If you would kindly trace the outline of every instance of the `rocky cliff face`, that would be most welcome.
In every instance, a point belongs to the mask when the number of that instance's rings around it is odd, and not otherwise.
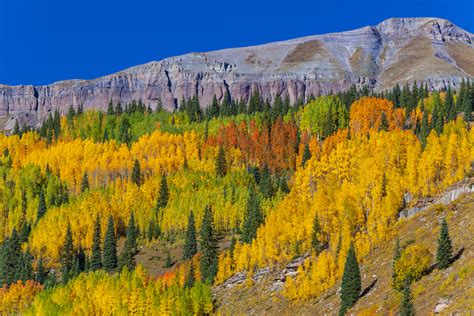
[[[197,95],[203,106],[209,104],[214,94],[221,100],[227,90],[233,99],[248,99],[253,89],[259,89],[264,98],[272,99],[277,95],[289,95],[292,102],[301,97],[306,98],[312,94],[316,95],[347,88],[353,84],[367,84],[377,89],[386,89],[398,83],[417,81],[427,82],[431,88],[439,88],[450,84],[456,88],[463,77],[474,77],[474,36],[446,20],[433,18],[397,18],[384,21],[376,26],[369,26],[346,32],[312,36],[257,46],[222,50],[203,53],[192,53],[145,64],[93,80],[74,80],[58,82],[44,86],[10,86],[0,85],[0,116],[20,117],[34,124],[46,116],[49,111],[58,108],[64,113],[69,106],[83,104],[85,109],[92,108],[105,109],[110,99],[124,103],[135,99],[154,106],[160,98],[167,109],[176,108],[181,100]]]

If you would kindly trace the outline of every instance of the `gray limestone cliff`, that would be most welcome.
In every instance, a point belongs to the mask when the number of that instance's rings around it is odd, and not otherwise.
[[[77,106],[82,103],[85,109],[92,108],[106,109],[109,100],[124,103],[139,99],[154,107],[159,99],[168,110],[178,106],[180,100],[198,95],[202,105],[207,106],[215,94],[220,100],[227,90],[234,100],[247,100],[254,89],[258,89],[263,97],[271,100],[277,95],[289,95],[291,101],[346,88],[353,84],[361,85],[367,84],[379,90],[391,87],[397,83],[414,82],[426,82],[432,88],[440,88],[449,84],[456,88],[463,77],[474,78],[474,36],[446,20],[434,18],[393,18],[376,25],[345,32],[317,35],[256,46],[221,50],[203,53],[193,53],[152,62],[127,69],[117,73],[92,80],[69,80],[42,86],[23,85],[13,86],[0,85],[0,115],[20,119],[34,125],[41,121],[53,108],[65,113],[69,105]],[[6,125],[13,125],[11,118]]]

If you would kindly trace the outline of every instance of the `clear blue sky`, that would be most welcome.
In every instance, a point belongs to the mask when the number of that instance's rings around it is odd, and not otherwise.
[[[367,25],[374,25],[388,17],[411,17],[432,16],[445,18],[470,32],[474,32],[474,0],[394,0],[390,1],[378,0],[359,1],[337,0],[262,1],[258,0],[211,1],[109,0],[0,0],[0,84],[47,84],[55,81],[74,78],[87,79],[98,77],[135,65],[193,51],[205,51],[223,48],[251,45],[315,34],[348,30]]]

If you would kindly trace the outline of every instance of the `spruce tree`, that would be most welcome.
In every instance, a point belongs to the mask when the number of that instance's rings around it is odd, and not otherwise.
[[[72,271],[74,263],[75,255],[74,251],[72,235],[71,228],[70,224],[68,224],[65,239],[63,245],[61,249],[60,257],[61,267],[62,279],[65,284],[69,280],[71,271]]]
[[[447,121],[450,121],[455,119],[456,115],[456,111],[454,103],[453,94],[451,88],[451,86],[449,85],[446,93],[444,105],[446,113],[447,119]]]
[[[114,113],[114,109],[113,104],[111,98],[108,105],[107,114],[108,115],[114,115],[115,111]]]
[[[312,230],[311,237],[311,244],[313,248],[316,252],[318,254],[322,251],[324,247],[322,242],[321,239],[321,227],[319,221],[317,213],[314,217]]]
[[[260,191],[265,198],[271,198],[273,195],[273,185],[272,181],[271,174],[267,166],[265,165],[261,173],[259,185]]]
[[[196,231],[194,216],[193,212],[191,211],[190,215],[189,215],[187,228],[185,238],[185,242],[183,252],[183,260],[187,260],[192,258],[197,252],[197,248]]]
[[[127,227],[126,236],[127,237],[125,242],[123,251],[121,256],[120,265],[121,268],[127,266],[130,272],[136,267],[135,255],[137,252],[137,242],[138,232],[136,227],[133,213],[131,213],[130,219]]]
[[[48,272],[45,268],[43,261],[43,257],[42,256],[39,258],[35,280],[41,284],[44,284],[46,281],[48,277]]]
[[[168,203],[169,197],[169,192],[166,175],[163,172],[160,183],[160,188],[157,200],[156,209],[159,210],[166,207]]]
[[[140,164],[138,160],[139,159],[135,159],[132,171],[131,178],[132,182],[138,186],[140,186],[142,183],[142,178]]]
[[[189,267],[188,272],[186,276],[184,287],[187,288],[191,288],[194,286],[195,282],[195,272],[193,263],[191,262]]]
[[[256,236],[257,230],[264,221],[263,214],[261,210],[260,202],[258,197],[253,189],[249,187],[249,197],[247,201],[246,208],[245,212],[241,238],[243,243],[251,243]]]
[[[200,237],[201,237],[200,244],[200,250],[202,254],[200,258],[200,265],[201,277],[203,281],[207,282],[212,283],[217,273],[218,263],[218,241],[214,229],[213,219],[210,207],[207,206],[205,210],[201,228]]]
[[[209,109],[209,117],[211,118],[215,118],[219,116],[220,114],[220,109],[219,104],[215,95],[214,95],[210,106]]]
[[[0,283],[1,285],[5,284],[9,285],[16,281],[16,279],[18,276],[19,267],[21,263],[20,259],[22,255],[20,242],[18,233],[17,233],[16,229],[13,229],[10,238],[6,238],[3,243],[0,264]]]
[[[102,268],[102,261],[101,240],[101,228],[99,215],[98,214],[94,225],[93,241],[92,250],[90,261],[89,268],[92,272],[98,270]]]
[[[85,191],[89,189],[89,182],[87,170],[86,172],[85,170],[81,181],[81,192],[84,193]]]
[[[303,167],[305,166],[307,161],[311,158],[311,154],[310,150],[309,145],[308,143],[305,143],[304,150],[303,152],[301,166]]]
[[[19,237],[20,241],[20,245],[21,244],[28,241],[29,233],[30,235],[31,228],[27,221],[25,220],[22,225]]]
[[[219,149],[215,164],[215,168],[217,176],[222,177],[226,175],[227,171],[227,165],[225,156],[225,152],[222,146],[220,146]]]
[[[163,268],[169,268],[173,266],[173,264],[170,253],[168,250],[167,253],[164,265],[163,264]]]
[[[103,257],[103,266],[106,271],[110,272],[117,268],[117,249],[115,232],[114,225],[114,221],[112,216],[109,216],[107,230],[105,236],[104,242]]]
[[[395,286],[395,282],[397,277],[395,266],[396,266],[396,263],[401,256],[401,249],[400,245],[399,238],[397,237],[395,245],[393,257],[392,262],[392,285]]]
[[[34,278],[32,263],[33,263],[33,257],[28,249],[23,253],[21,255],[20,262],[19,260],[20,265],[17,270],[17,273],[15,279],[17,280],[21,280],[24,282],[23,283]]]
[[[38,205],[36,222],[37,222],[43,217],[47,210],[46,201],[45,202],[44,190],[42,186],[41,188],[39,197],[39,201]]]
[[[13,135],[20,135],[20,129],[19,125],[18,120],[15,120],[15,123],[14,128],[12,132]]]
[[[341,290],[340,294],[341,298],[341,307],[340,305],[339,315],[344,315],[357,301],[359,297],[361,290],[361,279],[360,272],[353,243],[351,242],[347,255],[345,263],[341,286]]]
[[[408,279],[409,278],[407,278],[404,283],[403,288],[403,297],[400,306],[399,315],[402,316],[414,316],[415,312],[414,307],[412,301],[412,297],[410,289],[410,283]]]
[[[448,229],[448,225],[445,218],[444,218],[442,222],[439,239],[438,240],[437,253],[436,257],[437,263],[437,269],[446,269],[451,264],[453,256],[452,255],[452,243],[450,238]]]

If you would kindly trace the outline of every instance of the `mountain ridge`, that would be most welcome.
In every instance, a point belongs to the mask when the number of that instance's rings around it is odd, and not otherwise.
[[[438,18],[390,18],[374,26],[366,26],[348,31],[306,36],[293,39],[251,46],[223,49],[206,52],[194,52],[134,66],[112,74],[89,80],[76,79],[59,81],[45,86],[22,85],[12,86],[0,85],[0,116],[10,116],[9,126],[15,118],[33,125],[41,121],[51,110],[58,109],[65,114],[69,105],[105,109],[109,101],[126,103],[134,99],[141,99],[144,103],[154,107],[160,99],[166,109],[176,108],[182,99],[187,99],[195,95],[199,97],[202,106],[207,106],[215,95],[220,101],[227,91],[233,99],[247,101],[252,91],[257,88],[264,99],[272,100],[278,95],[283,96],[288,95],[292,103],[301,98],[346,89],[352,84],[367,85],[380,90],[408,82],[425,82],[432,88],[443,88],[449,84],[456,88],[463,77],[474,78],[474,56],[473,35],[447,20]]]

